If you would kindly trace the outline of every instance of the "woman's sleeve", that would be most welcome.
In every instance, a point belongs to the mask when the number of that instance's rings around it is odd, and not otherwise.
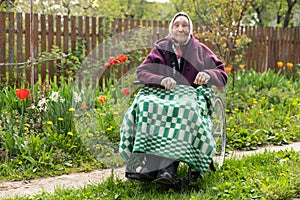
[[[164,61],[161,53],[157,48],[153,48],[149,54],[147,56],[143,62],[137,69],[136,71],[138,80],[146,84],[155,86],[159,86],[161,82],[162,79],[166,77],[160,73],[163,71],[159,68],[162,67]]]
[[[211,78],[209,82],[209,85],[215,85],[219,87],[223,87],[227,84],[228,78],[224,68],[225,67],[223,62],[219,59],[217,57],[208,47],[204,46],[203,45],[204,51],[204,60],[206,69],[203,71],[209,74]]]

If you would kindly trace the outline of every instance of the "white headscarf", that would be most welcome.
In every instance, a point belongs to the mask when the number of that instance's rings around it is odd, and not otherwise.
[[[189,15],[184,12],[178,12],[178,13],[174,15],[174,16],[170,22],[169,27],[169,34],[172,39],[174,39],[172,32],[172,27],[175,20],[178,16],[185,16],[187,17],[189,22],[190,30],[188,38],[186,42],[180,45],[184,45],[188,43],[190,39],[193,32],[193,25],[192,21],[189,16]]]

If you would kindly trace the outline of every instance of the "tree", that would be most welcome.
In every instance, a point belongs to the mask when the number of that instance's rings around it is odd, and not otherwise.
[[[10,11],[14,9],[15,5],[15,0],[0,0],[0,11]]]
[[[300,13],[300,0],[267,0],[269,1],[261,0],[255,0],[251,2],[251,7],[247,12],[247,16],[248,20],[245,20],[246,25],[247,23],[256,22],[253,24],[263,26],[274,26],[287,28],[288,27],[292,27],[297,26],[295,25],[300,23],[296,21],[294,14],[295,15]]]

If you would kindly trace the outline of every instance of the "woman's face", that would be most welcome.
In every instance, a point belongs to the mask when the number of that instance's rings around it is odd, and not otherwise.
[[[189,36],[190,28],[189,21],[187,17],[185,16],[178,16],[174,21],[172,27],[172,32],[174,39],[181,43],[182,43],[186,42]]]

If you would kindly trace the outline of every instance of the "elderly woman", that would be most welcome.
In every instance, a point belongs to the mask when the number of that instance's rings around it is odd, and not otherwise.
[[[159,183],[166,184],[174,184],[176,181],[176,172],[180,161],[187,163],[199,172],[204,173],[212,162],[212,158],[215,148],[215,143],[211,135],[212,123],[210,116],[210,93],[209,88],[200,86],[202,85],[224,87],[227,82],[227,75],[224,69],[224,65],[209,48],[193,37],[193,25],[189,16],[183,12],[179,12],[172,18],[169,28],[169,35],[162,39],[156,42],[154,47],[144,61],[137,69],[137,79],[147,85],[138,94],[133,103],[126,113],[121,129],[120,154],[127,162],[126,177],[130,179],[135,179],[150,182],[154,180]]]

